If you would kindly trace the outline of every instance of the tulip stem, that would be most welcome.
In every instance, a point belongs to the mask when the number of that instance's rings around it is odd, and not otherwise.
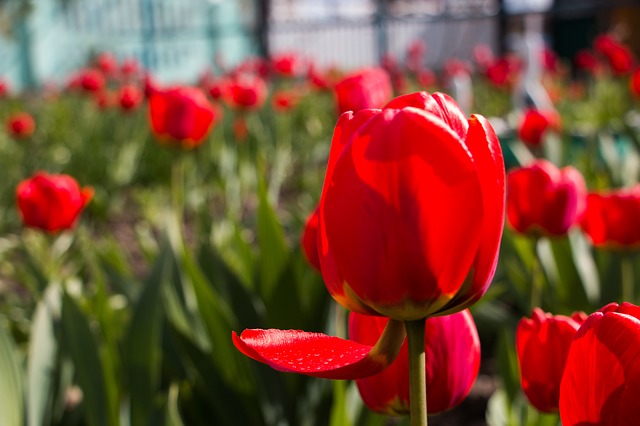
[[[425,330],[426,318],[413,321],[405,321],[408,342],[410,385],[410,410],[411,426],[427,426],[427,398],[426,381],[425,358]]]
[[[171,193],[173,208],[180,226],[182,227],[182,223],[184,211],[184,190],[185,186],[184,179],[184,156],[182,152],[179,152],[173,160],[172,163],[172,170]]]
[[[621,275],[622,297],[623,302],[635,303],[634,272],[634,264],[632,256],[629,254],[625,254],[621,256]]]
[[[541,263],[539,254],[538,249],[538,238],[534,238],[532,246],[533,250],[533,261],[531,269],[531,307],[532,311],[535,307],[540,307],[542,302],[542,276]]]

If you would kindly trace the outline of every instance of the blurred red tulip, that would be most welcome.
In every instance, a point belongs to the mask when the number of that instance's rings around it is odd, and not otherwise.
[[[242,74],[229,81],[226,85],[224,98],[226,102],[230,107],[241,110],[256,110],[262,107],[266,99],[267,93],[267,87],[265,81],[260,77],[247,74]]]
[[[635,423],[640,415],[640,333],[640,307],[628,303],[618,304],[613,303],[588,317],[576,334],[569,350],[560,389],[560,416],[563,426],[595,425],[600,426],[627,426]]]
[[[481,71],[486,70],[491,64],[495,62],[495,57],[493,51],[489,45],[483,44],[477,44],[472,51],[473,58],[476,63]]]
[[[236,142],[244,142],[249,134],[248,128],[245,117],[240,116],[233,119],[232,127],[234,138]]]
[[[210,97],[214,100],[218,100],[223,98],[226,89],[227,81],[222,78],[214,79],[212,78],[207,80],[205,84],[205,88]]]
[[[319,90],[328,90],[332,89],[335,85],[338,77],[340,73],[337,69],[333,68],[321,71],[319,70],[312,64],[309,68],[307,78],[311,86]]]
[[[508,172],[507,220],[510,226],[517,232],[538,235],[561,236],[566,234],[571,227],[581,219],[586,207],[586,185],[581,173],[571,166],[560,169],[546,160],[537,160],[528,166]]]
[[[105,78],[101,71],[90,69],[82,69],[72,76],[68,86],[71,88],[75,88],[80,89],[86,92],[94,93],[103,89],[105,85]]]
[[[323,276],[328,290],[339,303],[351,310],[405,320],[417,319],[445,312],[456,312],[477,301],[487,289],[495,270],[504,217],[504,168],[499,142],[489,122],[481,116],[474,115],[468,121],[453,99],[446,95],[421,92],[395,98],[381,112],[370,110],[343,114],[336,125],[320,204],[319,235],[319,250]]]
[[[280,90],[274,93],[272,101],[274,110],[278,112],[285,112],[290,110],[296,107],[300,99],[300,93],[296,90]]]
[[[110,91],[106,90],[102,90],[95,93],[94,97],[94,101],[98,108],[102,110],[106,109],[114,105],[113,95]]]
[[[367,68],[350,74],[345,77],[336,84],[334,88],[338,110],[341,114],[347,111],[351,111],[356,112],[363,109],[372,108],[380,108],[392,98],[392,89],[390,77],[384,69],[376,68]]]
[[[128,58],[123,61],[120,67],[120,72],[122,76],[126,79],[128,79],[137,75],[143,70],[139,62],[134,58]]]
[[[596,247],[622,249],[634,249],[640,247],[640,183],[631,188],[590,193],[587,197],[587,205],[585,214],[581,222],[581,227]]]
[[[2,98],[8,95],[9,91],[9,87],[8,83],[4,80],[0,78],[0,98]]]
[[[530,402],[534,407],[543,412],[554,412],[558,411],[560,395],[560,383],[570,345],[576,332],[587,316],[583,313],[576,313],[571,317],[560,315],[545,314],[541,309],[535,308],[530,319],[523,318],[519,323],[516,332],[516,347],[519,364],[522,389]]]
[[[163,90],[158,90],[152,94],[149,100],[149,115],[152,132],[158,137],[176,143],[183,148],[192,148],[201,145],[212,128],[217,117],[216,112],[206,97],[198,88],[181,86]]]
[[[119,68],[118,63],[116,57],[112,54],[108,52],[102,52],[96,59],[95,64],[104,76],[111,77],[115,75]]]
[[[425,334],[425,353],[427,392],[427,408],[429,414],[436,414],[453,408],[466,398],[478,374],[480,362],[480,342],[475,324],[469,310],[464,310],[455,314],[430,318],[426,321]],[[389,415],[401,415],[410,413],[410,398],[408,345],[406,339],[395,361],[386,369],[379,374],[356,381],[359,392],[366,406],[373,411]],[[378,340],[388,322],[388,318],[359,314],[352,312],[349,318],[349,336],[353,341],[373,346]]]
[[[308,216],[301,238],[301,246],[305,257],[309,264],[315,268],[319,273],[320,269],[320,264],[317,245],[318,219],[318,210],[317,208]]]
[[[606,57],[613,71],[617,74],[624,74],[629,72],[633,67],[635,60],[632,53],[628,47],[610,35],[600,35],[595,39],[594,44],[595,49],[604,56]]]
[[[120,106],[122,110],[126,111],[130,111],[136,108],[141,104],[144,97],[143,91],[134,85],[128,84],[122,86],[118,92],[118,101]]]
[[[423,67],[424,63],[424,59],[427,48],[426,43],[422,40],[418,39],[413,41],[409,46],[407,50],[407,54],[406,65],[408,70],[415,73],[419,72]]]
[[[417,77],[418,82],[421,87],[426,89],[435,86],[437,83],[437,76],[431,69],[425,68],[418,72]]]
[[[77,182],[70,176],[62,174],[56,175],[50,175],[43,172],[38,172],[32,177],[19,183],[16,193],[17,197],[17,204],[24,224],[29,227],[41,229],[50,232],[55,232],[73,228],[81,212],[91,199],[93,195],[93,189],[89,187],[80,188]]]
[[[294,77],[299,75],[303,72],[304,64],[302,59],[298,53],[292,52],[282,53],[273,56],[271,60],[271,68],[276,75],[282,77]]]
[[[630,82],[629,84],[629,88],[632,95],[637,98],[640,98],[640,67],[639,67],[634,70],[634,71],[631,76]]]
[[[577,52],[574,58],[574,63],[578,69],[584,70],[588,72],[592,73],[596,71],[598,67],[598,61],[595,55],[592,51],[584,49]]]
[[[550,125],[549,120],[547,115],[537,110],[530,109],[525,111],[519,124],[518,129],[518,136],[523,142],[531,146],[536,147],[541,145],[545,134]]]
[[[20,112],[12,115],[7,119],[6,124],[6,130],[13,138],[18,139],[22,139],[26,138],[30,136],[34,133],[35,129],[35,122],[32,116],[25,112]]]

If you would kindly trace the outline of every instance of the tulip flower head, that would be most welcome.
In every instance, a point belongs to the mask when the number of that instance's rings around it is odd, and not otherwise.
[[[352,111],[356,112],[363,109],[372,108],[380,108],[391,99],[393,91],[389,75],[384,69],[378,68],[367,68],[347,75],[334,86],[334,91],[337,104],[337,108],[340,114],[348,111]]]
[[[32,116],[25,112],[20,112],[10,116],[6,122],[6,130],[13,138],[18,139],[23,139],[27,138],[33,134],[35,130],[35,122]]]
[[[581,227],[588,236],[594,246],[601,248],[630,250],[640,247],[640,183],[631,188],[589,193],[587,197],[587,205],[585,214],[581,222]]]
[[[144,97],[143,91],[134,85],[128,84],[123,86],[122,86],[118,92],[118,101],[120,106],[123,111],[131,111],[138,107],[141,103]]]
[[[569,349],[560,387],[560,418],[564,426],[592,425],[621,426],[635,424],[640,414],[638,402],[640,398],[640,307],[627,303],[618,304],[611,303],[588,317],[576,333]]]
[[[532,405],[542,412],[558,412],[560,392],[560,383],[570,345],[576,332],[587,316],[583,313],[575,313],[571,318],[566,316],[546,314],[539,308],[535,308],[530,319],[525,318],[520,321],[516,330],[516,346],[519,363],[522,389]]]
[[[163,90],[157,90],[151,94],[149,101],[149,115],[152,132],[162,141],[168,141],[186,149],[193,148],[202,144],[212,128],[217,117],[216,112],[204,94],[198,88],[182,86]]]
[[[381,110],[368,109],[343,114],[335,127],[319,209],[318,252],[325,285],[335,300],[352,311],[390,318],[382,338],[373,346],[314,333],[291,330],[246,330],[239,336],[232,334],[236,347],[246,355],[279,370],[329,378],[358,379],[380,372],[393,360],[403,340],[404,322],[461,311],[477,301],[486,291],[494,274],[503,227],[505,198],[504,167],[499,142],[489,122],[478,114],[467,119],[453,99],[444,94],[420,92],[395,98]]]
[[[263,105],[267,96],[267,87],[265,82],[261,77],[243,73],[229,81],[225,86],[225,93],[224,98],[226,102],[231,108],[243,111],[251,111],[260,109]]]
[[[576,169],[570,166],[560,169],[546,160],[537,160],[528,166],[511,171],[508,176],[507,218],[509,224],[516,232],[534,235],[561,236],[566,234],[570,228],[579,222],[586,208],[586,185],[583,177]]]
[[[429,414],[436,414],[453,408],[466,398],[478,374],[480,362],[480,341],[474,321],[468,309],[451,315],[429,318],[426,322],[425,334],[426,370],[428,410]],[[409,413],[410,399],[408,346],[405,340],[395,361],[386,369],[379,374],[355,381],[365,404],[373,411],[390,415],[401,415]],[[356,342],[373,345],[379,338],[388,322],[387,318],[359,314],[351,312],[349,319],[349,337]]]
[[[32,177],[21,182],[18,186],[16,191],[18,207],[24,224],[28,227],[40,229],[53,233],[73,228],[77,221],[80,214],[93,196],[93,189],[89,187],[81,188],[73,177],[62,174],[50,174],[39,172]]]
[[[526,144],[533,147],[537,147],[541,145],[546,132],[550,126],[550,122],[547,115],[537,110],[529,109],[524,114],[518,127],[518,137]]]

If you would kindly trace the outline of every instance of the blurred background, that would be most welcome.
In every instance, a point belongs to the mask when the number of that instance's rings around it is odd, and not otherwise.
[[[386,56],[402,57],[410,44],[416,40],[424,40],[429,47],[424,64],[438,70],[448,58],[470,59],[473,47],[483,43],[499,53],[517,49],[517,37],[527,29],[541,32],[548,46],[563,58],[572,59],[577,51],[589,47],[596,34],[614,30],[636,53],[640,44],[638,1],[570,0],[344,0],[182,0],[1,0],[0,5],[0,56],[0,73],[16,87],[29,87],[59,81],[97,52],[111,52],[119,58],[135,58],[162,81],[194,81],[205,69],[221,72],[221,67],[232,67],[250,55],[266,56],[285,51],[293,51],[314,59],[319,65],[352,68],[379,63]]]

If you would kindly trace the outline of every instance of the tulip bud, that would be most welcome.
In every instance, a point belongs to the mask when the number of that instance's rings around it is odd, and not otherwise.
[[[22,139],[27,138],[33,134],[35,130],[35,122],[33,118],[30,114],[23,112],[19,112],[9,117],[6,122],[6,127],[7,131],[10,135],[16,139]]]
[[[586,207],[586,185],[582,176],[575,168],[569,166],[559,170],[556,166],[545,160],[538,160],[528,166],[511,171],[508,175],[507,217],[509,225],[518,232],[532,234],[543,234],[553,236],[564,236],[572,226],[580,221]]]
[[[546,314],[539,308],[535,308],[530,319],[523,319],[519,322],[516,332],[516,346],[519,363],[522,388],[530,403],[539,410],[545,412],[554,412],[558,410],[560,394],[560,383],[569,347],[576,332],[587,315],[577,313],[571,318],[565,316]]]
[[[619,190],[612,190],[604,192],[588,194],[586,211],[581,222],[581,227],[596,247],[602,248],[633,249],[640,246],[640,202],[640,184],[632,188]]]

